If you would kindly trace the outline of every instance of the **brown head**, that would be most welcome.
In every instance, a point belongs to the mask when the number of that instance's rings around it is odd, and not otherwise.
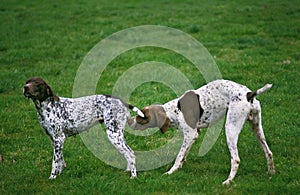
[[[152,105],[142,109],[142,111],[145,116],[146,117],[142,117],[138,116],[132,118],[128,121],[129,125],[132,129],[139,130],[144,130],[148,128],[153,128],[158,127],[162,133],[165,133],[169,127],[170,125],[170,120],[167,116],[165,111],[162,106],[158,105]]]
[[[50,87],[43,79],[36,77],[31,77],[33,78],[29,78],[26,82],[26,85],[24,86],[23,91],[24,96],[29,98],[33,100],[35,102],[42,102],[46,100],[48,97],[53,98],[54,101],[59,101],[59,97],[55,95],[51,88]]]
[[[148,128],[152,128],[156,127],[160,128],[161,132],[165,133],[170,125],[170,120],[162,106],[158,105],[154,105],[143,108],[142,111],[145,117],[136,116],[128,120],[129,125],[132,129],[139,130],[144,130]],[[178,101],[177,107],[181,111],[185,121],[190,127],[194,129],[197,127],[197,123],[200,119],[204,111],[200,105],[199,96],[193,91],[187,91]]]

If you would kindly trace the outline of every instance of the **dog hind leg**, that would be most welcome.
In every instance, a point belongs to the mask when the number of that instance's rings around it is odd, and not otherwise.
[[[253,111],[252,112],[252,117],[253,119],[249,121],[250,123],[250,125],[255,135],[259,141],[264,151],[267,161],[268,166],[268,170],[269,174],[274,174],[275,172],[275,170],[273,158],[273,154],[269,148],[264,134],[262,126],[261,111],[260,106],[258,101],[254,102],[255,107]]]
[[[131,178],[135,178],[137,176],[136,169],[136,161],[135,156],[133,151],[127,144],[124,138],[124,130],[126,121],[123,123],[115,121],[111,121],[108,123],[106,123],[106,132],[109,140],[113,145],[125,158],[127,162],[127,170],[130,170],[131,174]],[[111,124],[113,123],[114,125]]]
[[[248,115],[250,108],[248,109],[247,105],[242,105],[238,103],[232,103],[229,107],[227,114],[226,122],[225,126],[225,130],[228,148],[230,152],[231,158],[231,168],[230,173],[228,177],[223,183],[223,185],[227,185],[231,183],[231,182],[234,178],[238,170],[240,159],[238,153],[237,142],[238,144],[238,137],[241,131],[245,121]]]

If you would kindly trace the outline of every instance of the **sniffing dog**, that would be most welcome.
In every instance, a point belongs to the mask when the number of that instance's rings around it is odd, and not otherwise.
[[[252,91],[245,86],[228,80],[217,80],[211,82],[204,86],[196,90],[190,90],[186,92],[180,97],[161,105],[153,105],[145,107],[142,111],[146,117],[137,116],[132,118],[129,122],[130,127],[137,130],[143,130],[149,128],[159,127],[162,133],[165,133],[169,127],[177,127],[183,132],[184,136],[183,143],[172,168],[165,174],[171,174],[179,168],[181,168],[192,145],[198,137],[198,130],[205,128],[215,123],[225,115],[226,117],[225,129],[227,142],[231,157],[231,170],[228,177],[222,184],[229,184],[234,178],[237,172],[240,161],[237,145],[238,141],[238,137],[245,122],[248,118],[251,127],[263,148],[267,161],[269,173],[273,174],[275,171],[273,159],[273,155],[267,144],[262,127],[261,110],[260,103],[255,97],[260,94],[271,88],[272,84],[268,84],[256,91]]]

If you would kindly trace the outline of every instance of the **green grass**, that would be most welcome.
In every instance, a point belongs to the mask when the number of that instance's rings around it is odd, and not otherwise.
[[[300,2],[295,0],[287,1],[213,1],[209,2],[191,1],[95,1],[84,1],[76,0],[66,3],[59,1],[25,1],[3,0],[0,5],[0,119],[0,153],[4,159],[0,164],[0,194],[36,193],[59,194],[73,193],[138,194],[144,193],[157,194],[186,194],[190,193],[217,194],[253,194],[258,193],[269,194],[295,194],[300,191],[300,160],[299,155],[300,119],[300,62]],[[51,167],[52,150],[49,140],[39,125],[33,104],[22,96],[22,87],[29,76],[39,76],[47,80],[57,95],[71,97],[76,72],[84,57],[95,44],[114,33],[127,28],[148,24],[167,26],[186,32],[202,43],[215,58],[223,77],[246,85],[255,90],[266,83],[275,84],[271,90],[259,97],[262,105],[264,129],[269,145],[274,154],[276,173],[272,178],[267,173],[266,160],[257,140],[246,125],[240,136],[239,147],[241,162],[240,168],[233,184],[225,188],[221,183],[229,175],[230,159],[223,131],[210,152],[202,158],[198,156],[199,147],[203,139],[204,132],[194,145],[182,169],[170,176],[162,176],[172,165],[171,163],[158,169],[138,173],[138,178],[130,181],[128,172],[107,165],[94,156],[85,146],[80,137],[70,138],[66,141],[64,152],[67,168],[55,181],[48,180]],[[206,83],[203,77],[188,60],[176,53],[159,48],[144,47],[132,50],[124,53],[111,62],[102,74],[97,86],[97,93],[111,93],[115,82],[129,68],[136,64],[148,61],[159,61],[171,64],[186,75],[195,89]],[[163,103],[176,97],[172,90],[159,83],[151,82],[138,87],[131,96],[130,103],[142,107],[157,102]],[[173,136],[176,130],[171,129],[164,136],[158,133],[142,138],[126,133],[126,139],[133,150],[149,150],[163,144]]]

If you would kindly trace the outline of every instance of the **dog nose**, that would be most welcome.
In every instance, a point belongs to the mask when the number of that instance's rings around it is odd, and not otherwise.
[[[23,94],[28,93],[26,92],[30,89],[29,88],[28,84],[26,84],[23,89]]]
[[[25,94],[28,89],[27,85],[26,87],[25,85],[23,89],[23,94]]]

